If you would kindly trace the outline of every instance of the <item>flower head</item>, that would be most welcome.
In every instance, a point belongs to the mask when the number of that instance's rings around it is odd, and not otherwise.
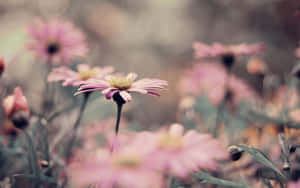
[[[207,96],[211,103],[216,105],[220,103],[224,98],[226,94],[226,90],[225,86],[228,74],[224,68],[224,67],[217,63],[206,63],[202,63],[196,64],[190,69],[186,71],[182,77],[179,82],[179,90],[182,94],[186,94],[199,95],[203,94]],[[228,92],[230,93],[230,100],[233,104],[237,104],[241,101],[245,99],[252,99],[256,97],[254,90],[244,81],[240,79],[233,75],[230,75],[227,85]]]
[[[152,148],[148,156],[151,163],[154,168],[179,177],[186,177],[190,173],[200,169],[200,168],[213,170],[217,168],[216,160],[223,159],[228,157],[226,150],[222,148],[220,143],[215,139],[211,136],[207,134],[200,134],[193,130],[188,131],[184,135],[184,127],[179,124],[172,124],[167,132],[166,130],[156,133],[152,133],[148,132],[142,133],[137,136],[133,144],[136,144],[142,146],[142,144],[147,143],[147,148]]]
[[[129,93],[136,92],[144,94],[148,94],[158,96],[160,96],[160,94],[152,90],[163,90],[167,85],[167,81],[156,79],[147,79],[147,78],[136,81],[135,80],[138,75],[134,73],[130,73],[126,76],[108,76],[103,79],[91,79],[83,82],[76,94],[79,94],[87,92],[96,91],[102,90],[102,92],[108,100],[112,98],[116,101],[120,101],[123,103],[129,102],[133,99]]]
[[[223,57],[229,55],[235,56],[254,55],[260,53],[264,51],[264,46],[262,43],[250,44],[227,45],[223,45],[219,43],[213,43],[212,45],[208,45],[200,42],[193,43],[193,47],[195,52],[195,56],[196,58],[215,57],[220,56],[218,57]]]
[[[87,54],[88,49],[85,42],[85,37],[81,31],[77,29],[69,22],[65,22],[57,20],[52,20],[47,22],[37,19],[34,24],[28,27],[28,32],[32,39],[32,41],[28,43],[27,47],[35,52],[37,57],[44,61],[48,61],[54,64],[63,63],[67,64],[75,58],[79,57],[83,57]]]
[[[102,67],[104,68],[98,67],[90,68],[90,66],[85,64],[81,64],[77,66],[77,72],[74,71],[67,67],[62,66],[64,67],[54,68],[52,71],[48,76],[48,81],[50,82],[54,82],[63,81],[63,86],[75,86],[73,87],[79,86],[82,82],[92,78],[102,78],[107,75],[113,72],[113,67]]]

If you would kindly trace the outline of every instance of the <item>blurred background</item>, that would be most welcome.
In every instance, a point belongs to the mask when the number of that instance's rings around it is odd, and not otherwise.
[[[177,86],[178,80],[186,68],[190,67],[194,62],[192,44],[196,41],[208,43],[218,42],[229,44],[264,42],[267,48],[262,57],[273,72],[282,76],[292,68],[297,61],[294,52],[300,38],[300,0],[145,0],[141,1],[123,0],[53,0],[49,1],[41,0],[13,0],[5,1],[1,0],[0,5],[0,53],[6,60],[7,66],[4,75],[7,84],[11,90],[17,85],[22,86],[31,106],[36,109],[38,99],[43,89],[44,63],[36,62],[32,54],[24,48],[24,44],[29,38],[26,33],[25,27],[38,17],[46,19],[56,18],[71,21],[87,35],[90,54],[84,62],[93,65],[112,65],[120,72],[137,72],[141,77],[149,77],[165,79],[169,82],[168,91],[162,93],[162,97],[157,100],[147,96],[135,95],[133,102],[125,106],[125,118],[141,126],[157,126],[176,121],[176,110],[180,99]],[[107,101],[95,94],[95,98],[88,107],[85,120],[98,118],[102,115],[108,114],[113,115],[116,109]],[[235,74],[248,80],[255,89],[257,81],[246,72],[244,60],[235,65],[234,70]],[[65,88],[65,95],[71,97],[75,90],[71,88]],[[105,112],[96,108],[100,102]],[[69,100],[78,100],[78,98]]]

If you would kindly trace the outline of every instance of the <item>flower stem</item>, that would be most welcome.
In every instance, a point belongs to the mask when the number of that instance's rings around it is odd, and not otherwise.
[[[213,132],[213,136],[215,137],[219,136],[218,135],[219,124],[221,123],[221,112],[222,114],[225,109],[226,105],[228,98],[227,100],[227,95],[229,91],[229,84],[231,72],[231,69],[227,70],[227,73],[225,78],[224,89],[224,96],[221,102],[218,106],[217,109],[215,125]]]
[[[73,127],[71,139],[68,145],[67,144],[66,155],[66,163],[68,164],[70,160],[71,154],[71,152],[76,140],[78,129],[79,126],[85,109],[88,99],[90,95],[90,93],[85,93],[84,96],[84,98],[79,111],[78,117]]]
[[[123,104],[119,103],[117,103],[117,118],[115,128],[115,134],[118,135],[119,127],[120,120],[121,118],[122,108]]]

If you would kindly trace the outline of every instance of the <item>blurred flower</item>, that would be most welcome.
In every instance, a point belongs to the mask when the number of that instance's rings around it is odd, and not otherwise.
[[[81,64],[77,66],[77,72],[74,71],[67,67],[62,66],[64,67],[54,68],[52,71],[48,76],[48,81],[50,82],[54,82],[63,81],[62,85],[65,87],[66,86],[75,86],[73,87],[79,86],[82,82],[92,78],[102,78],[107,75],[113,72],[114,68],[109,66],[105,67],[98,67],[90,68],[90,66],[86,64]]]
[[[44,61],[48,61],[54,64],[64,63],[67,64],[72,60],[77,57],[83,57],[87,54],[88,49],[85,42],[85,37],[82,32],[74,27],[72,23],[56,20],[52,20],[48,22],[45,22],[39,19],[33,24],[28,27],[28,32],[32,39],[32,41],[27,44],[27,47],[35,52],[37,57]]]
[[[93,184],[102,188],[111,188],[115,187],[130,188],[156,188],[160,187],[161,177],[159,173],[153,171],[152,166],[146,161],[144,153],[140,151],[140,148],[132,147],[127,147],[120,150],[110,155],[110,152],[106,150],[98,150],[96,157],[92,160],[88,160],[88,161],[71,165],[70,169],[71,177],[73,181],[75,187],[82,187],[86,185]]]
[[[195,53],[195,57],[197,58],[214,57],[227,55],[229,54],[235,56],[252,55],[260,53],[264,51],[264,45],[263,43],[249,44],[227,45],[223,45],[219,43],[213,43],[212,45],[208,45],[200,42],[194,42],[193,46]]]
[[[181,94],[186,95],[186,94],[199,95],[203,94],[207,96],[211,103],[217,105],[224,99],[226,92],[225,84],[227,75],[227,73],[224,68],[224,67],[217,63],[200,63],[194,65],[191,69],[186,71],[180,79],[178,87]],[[227,84],[230,99],[233,104],[237,104],[243,100],[248,100],[255,99],[257,96],[252,88],[244,81],[238,78],[231,74]]]
[[[132,98],[130,94],[132,92],[136,92],[144,94],[148,94],[158,96],[160,96],[160,94],[152,90],[164,90],[166,85],[168,85],[167,81],[156,79],[147,79],[147,78],[136,81],[134,81],[138,75],[134,73],[129,73],[126,77],[118,76],[108,76],[103,79],[91,79],[84,82],[80,87],[78,91],[75,95],[83,93],[88,92],[103,90],[102,92],[108,100],[112,98],[116,101],[121,101],[121,103],[131,102]]]
[[[256,75],[264,75],[267,71],[267,67],[264,61],[256,57],[255,58],[251,58],[248,62],[247,65],[247,69],[248,73]]]
[[[159,170],[162,170],[173,175],[183,178],[188,176],[188,174],[194,171],[201,169],[206,169],[215,170],[217,166],[216,160],[226,159],[229,156],[225,149],[221,147],[221,143],[219,142],[210,135],[197,133],[195,130],[190,130],[184,134],[184,127],[179,124],[173,124],[168,131],[165,130],[160,132],[154,133],[147,132],[141,133],[137,136],[133,144],[139,145],[140,150],[145,150],[145,147],[149,150],[153,150],[148,156],[152,164],[152,166]],[[146,144],[147,142],[147,146],[142,146]]]
[[[299,188],[300,186],[300,180],[296,182],[292,182],[288,183],[288,188]]]
[[[29,109],[26,98],[25,97],[23,94],[22,90],[20,87],[16,87],[14,90],[14,94],[6,97],[3,101],[2,103],[6,116],[13,121],[14,125],[18,128],[23,128],[27,126],[28,125],[29,113]]]

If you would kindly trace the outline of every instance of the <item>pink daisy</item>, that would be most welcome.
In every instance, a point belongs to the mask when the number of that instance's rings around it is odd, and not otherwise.
[[[48,81],[50,82],[54,82],[63,81],[62,85],[65,87],[66,86],[72,86],[76,87],[80,85],[82,82],[92,78],[102,78],[107,75],[113,72],[114,68],[109,66],[107,67],[102,67],[104,68],[98,67],[90,68],[90,66],[86,64],[81,64],[77,66],[77,72],[74,71],[67,67],[63,66],[64,67],[54,68],[52,71],[48,76]]]
[[[225,159],[228,157],[225,149],[221,147],[220,143],[210,135],[197,133],[195,130],[190,130],[184,134],[184,127],[179,124],[173,124],[168,131],[162,131],[157,133],[145,132],[138,135],[132,145],[137,145],[140,151],[146,150],[151,151],[148,155],[148,159],[152,165],[155,169],[163,171],[182,178],[187,177],[191,173],[200,169],[207,169],[214,170],[218,167],[216,160],[220,160]]]
[[[146,160],[144,153],[140,151],[140,148],[131,147],[127,147],[120,150],[110,155],[110,152],[106,150],[98,150],[96,156],[94,156],[92,160],[87,160],[82,162],[78,162],[70,166],[70,171],[72,180],[75,187],[83,187],[87,185],[94,185],[98,186],[102,188],[112,188],[116,187],[129,188],[156,188],[160,187],[161,177],[159,173],[155,172],[151,166]]]
[[[208,45],[200,42],[194,42],[193,46],[195,53],[195,57],[198,58],[213,57],[222,56],[230,54],[235,56],[252,55],[258,54],[263,52],[264,50],[264,43],[247,44],[229,45],[223,45],[219,43],[213,43],[212,45]]]
[[[130,93],[135,92],[157,96],[160,96],[160,94],[152,90],[164,90],[167,85],[167,81],[156,79],[149,79],[147,78],[136,81],[134,80],[137,78],[137,74],[133,73],[130,73],[126,76],[108,76],[103,79],[91,79],[84,82],[80,87],[78,91],[75,95],[87,92],[97,91],[101,90],[107,99],[111,99],[113,97],[116,102],[118,101],[123,104],[132,100]]]
[[[75,58],[79,57],[83,57],[87,54],[88,49],[85,42],[85,37],[81,31],[77,29],[69,22],[65,22],[57,20],[52,20],[48,22],[45,22],[39,19],[37,19],[34,24],[27,28],[32,41],[27,44],[27,47],[35,52],[36,56],[42,60],[50,62],[53,64],[63,63],[67,64]]]
[[[244,99],[247,100],[256,98],[257,96],[252,88],[244,81],[240,79],[233,75],[230,75],[230,78],[228,79],[227,78],[228,74],[223,66],[217,63],[200,63],[194,65],[191,69],[187,70],[182,77],[179,82],[178,88],[181,94],[186,95],[186,94],[199,95],[203,94],[207,96],[211,103],[216,105],[220,104],[224,97],[226,93],[225,83],[227,79],[228,80],[227,87],[230,94],[230,99],[233,104],[237,104]]]

